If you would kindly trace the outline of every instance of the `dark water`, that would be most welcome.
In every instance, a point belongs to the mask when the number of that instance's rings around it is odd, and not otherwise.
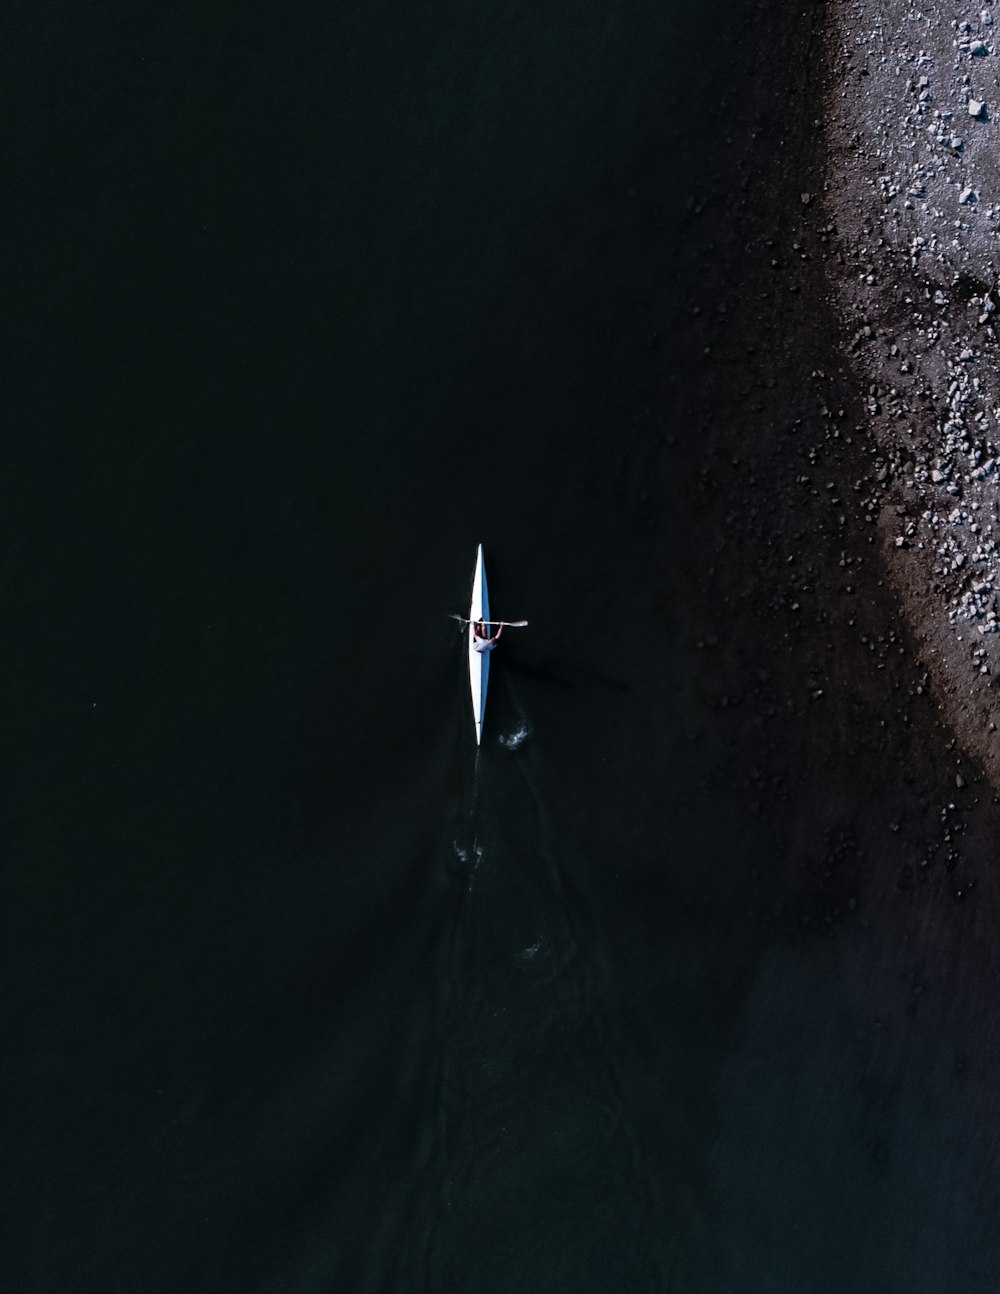
[[[6,977],[5,1287],[20,1291],[567,1291],[941,1289],[954,1251],[926,1240],[939,1218],[932,1172],[952,1134],[923,1108],[939,1099],[933,1074],[906,1087],[906,1055],[873,1062],[851,1016],[852,944],[768,947],[738,932],[747,876],[783,849],[742,806],[698,791],[720,754],[685,740],[691,700],[662,598],[664,541],[644,494],[659,440],[648,433],[651,364],[682,304],[670,294],[692,186],[731,149],[710,110],[723,86],[753,73],[683,5],[610,6],[176,6],[140,19],[131,6],[25,8],[9,25],[20,110],[14,128],[5,496]],[[466,609],[477,542],[485,543],[494,610],[532,621],[495,654],[483,752],[475,751],[462,645],[446,615]],[[949,1159],[953,1205],[974,1247],[961,1289],[988,1288],[975,1246],[991,1225],[984,1150]],[[904,1200],[880,1183],[854,1073],[882,1082],[893,1087]],[[629,189],[638,168],[659,172],[659,206],[636,213]]]

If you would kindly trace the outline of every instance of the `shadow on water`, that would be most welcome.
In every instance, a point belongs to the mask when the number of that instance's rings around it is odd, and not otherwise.
[[[626,693],[631,690],[630,684],[622,678],[612,676],[564,657],[548,657],[532,661],[524,654],[509,653],[503,658],[503,671],[518,677],[562,689],[573,690],[596,686]]]

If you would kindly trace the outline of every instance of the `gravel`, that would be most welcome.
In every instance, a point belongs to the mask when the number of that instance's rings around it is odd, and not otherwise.
[[[1000,351],[996,332],[998,231],[1000,227],[1000,142],[987,105],[1000,89],[1000,66],[990,47],[994,8],[954,10],[938,5],[857,0],[834,7],[829,41],[830,81],[826,125],[831,160],[825,202],[835,224],[844,273],[831,278],[849,355],[870,392],[868,431],[886,467],[872,483],[878,528],[913,629],[929,649],[949,720],[976,753],[1000,776],[992,725],[998,719],[994,683],[1000,671],[1000,475]]]

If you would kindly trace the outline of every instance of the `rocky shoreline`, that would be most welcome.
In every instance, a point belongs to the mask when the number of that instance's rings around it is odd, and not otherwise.
[[[629,463],[638,523],[657,535],[659,627],[678,643],[686,689],[657,700],[705,768],[678,830],[698,838],[707,801],[771,841],[768,867],[744,879],[734,861],[726,898],[757,922],[762,947],[775,940],[876,938],[909,1009],[907,982],[919,985],[922,1012],[955,1015],[957,993],[973,1008],[1000,972],[992,924],[1000,811],[991,730],[1000,635],[989,630],[992,584],[992,539],[999,539],[990,431],[948,460],[939,437],[957,409],[972,427],[991,373],[987,291],[972,289],[961,306],[929,308],[920,285],[879,224],[888,204],[866,208],[860,198],[878,191],[878,144],[840,146],[846,132],[865,135],[867,81],[856,56],[853,82],[844,63],[842,15],[820,8],[725,31],[741,79],[707,109],[699,133],[679,129],[670,101],[659,117],[665,144],[651,130],[647,156],[676,159],[691,184],[684,224],[665,251],[658,225],[639,226],[612,277],[624,282],[631,262],[670,285],[671,313],[649,336],[670,339],[623,370],[623,386],[649,394],[635,410]],[[624,180],[636,211],[667,211],[677,172],[649,166],[641,156]],[[725,142],[700,169],[682,153],[707,138]],[[648,760],[638,758],[625,780],[648,775]]]
[[[881,294],[871,248],[888,259],[887,241],[859,201],[857,148],[838,151],[838,141],[864,107],[844,81],[837,14],[819,10],[730,36],[762,47],[745,81],[704,130],[731,139],[729,171],[711,174],[689,200],[684,262],[672,265],[676,303],[669,357],[649,405],[663,414],[646,432],[659,440],[651,502],[660,504],[664,613],[689,643],[690,702],[687,721],[692,747],[718,748],[719,793],[739,787],[747,810],[783,841],[784,918],[830,928],[871,917],[905,896],[902,912],[947,896],[962,903],[992,875],[990,840],[997,827],[986,717],[975,706],[991,702],[992,651],[1000,636],[964,628],[953,603],[964,565],[986,574],[991,519],[963,525],[949,517],[957,506],[930,448],[941,398],[955,406],[986,380],[956,355],[965,376],[949,393],[921,357],[948,353],[915,346],[894,315],[896,291]],[[930,574],[945,560],[923,536],[933,534],[937,527],[975,540],[952,585]],[[964,486],[969,512],[977,490],[983,515],[994,479],[985,442]],[[866,312],[853,301],[858,259],[865,268]],[[869,366],[881,345],[886,362],[878,374]],[[651,452],[635,450],[646,481]],[[973,632],[979,657],[961,650]],[[649,177],[652,200],[663,180]],[[928,447],[915,449],[920,425]]]
[[[1000,673],[1000,454],[996,240],[1000,222],[1000,32],[992,2],[953,10],[933,3],[918,9],[902,0],[879,4],[856,0],[832,7],[828,32],[829,82],[825,128],[829,152],[825,204],[836,231],[838,273],[831,276],[853,369],[866,396],[865,420],[878,449],[874,473],[863,486],[884,554],[913,632],[923,646],[944,710],[962,745],[981,760],[995,786],[999,778],[997,677]]]
[[[757,65],[770,70],[736,87],[737,119],[722,100],[706,131],[733,132],[731,172],[714,175],[689,201],[687,268],[676,271],[672,357],[653,404],[664,412],[656,492],[665,510],[662,605],[683,608],[691,643],[692,741],[723,742],[733,762],[720,761],[720,780],[741,768],[747,805],[785,840],[796,910],[833,925],[894,892],[969,898],[979,885],[993,889],[993,840],[1000,825],[997,680],[1000,674],[1000,378],[995,369],[1000,301],[990,257],[1000,218],[1000,170],[990,151],[1000,99],[988,19],[962,25],[899,3],[881,9],[861,0],[732,37],[762,43]],[[913,123],[931,113],[921,80],[946,62],[951,103],[917,141]],[[854,867],[820,865],[838,839],[850,840]],[[959,147],[952,124],[961,112],[965,138]]]

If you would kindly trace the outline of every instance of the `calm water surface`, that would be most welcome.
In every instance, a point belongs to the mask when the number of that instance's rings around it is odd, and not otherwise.
[[[714,757],[685,743],[683,679],[656,597],[642,392],[634,374],[652,312],[676,308],[639,248],[624,279],[620,229],[644,121],[666,94],[685,140],[652,162],[677,174],[661,220],[660,260],[684,254],[678,231],[696,165],[725,142],[696,136],[699,111],[731,74],[683,4],[458,6],[171,6],[145,21],[126,5],[25,9],[13,46],[24,108],[13,133],[12,400],[6,490],[7,973],[6,1186],[18,1222],[0,1260],[12,1291],[474,1291],[831,1290],[881,1287],[878,1260],[854,1261],[825,1223],[825,1198],[850,1199],[856,1133],[823,1075],[837,1065],[840,1024],[828,1023],[809,1059],[769,1074],[772,1047],[824,1000],[836,1016],[838,966],[760,960],[733,936],[732,886],[768,857],[769,841],[728,806],[698,804],[699,775]],[[474,748],[462,643],[447,615],[467,608],[477,542],[485,543],[494,610],[532,621],[495,654],[483,751]],[[797,1145],[823,1162],[828,1184],[810,1196]],[[827,1094],[829,1119],[813,1124],[804,1092]],[[769,1160],[789,1109],[799,1131]],[[691,919],[694,888],[711,915]]]

